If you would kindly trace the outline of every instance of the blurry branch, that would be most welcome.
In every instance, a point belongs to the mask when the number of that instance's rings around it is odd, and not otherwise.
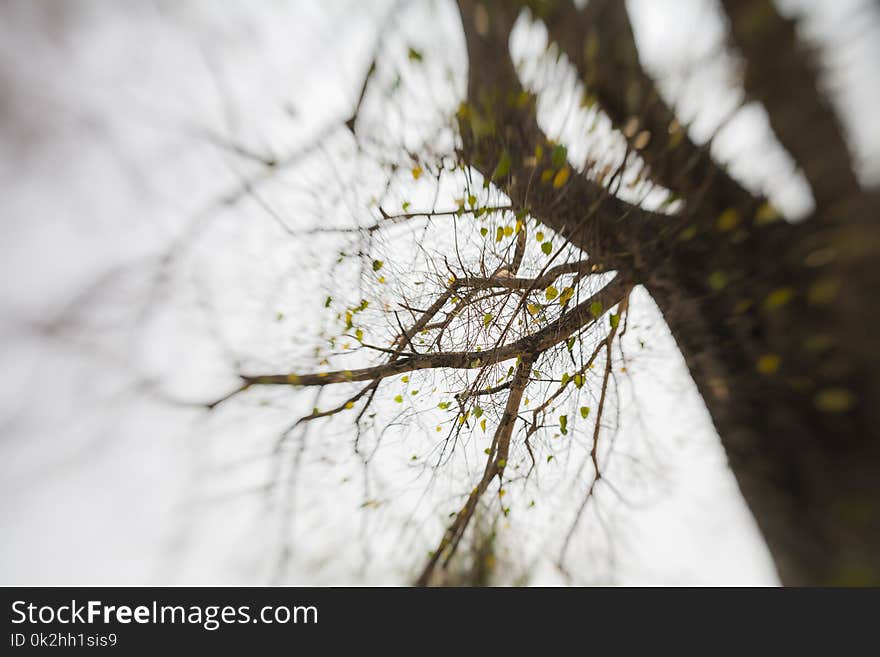
[[[356,124],[370,83],[376,72],[387,30],[394,28],[396,23],[395,19],[408,0],[398,0],[389,9],[381,23],[382,27],[376,39],[368,68],[362,83],[352,115],[344,123],[352,135],[356,135]]]
[[[593,466],[594,475],[562,545],[559,560],[559,567],[564,570],[564,560],[566,552],[589,500],[593,498],[598,483],[602,478],[598,455],[599,439],[606,401],[608,385],[612,370],[612,344],[619,326],[619,322],[611,324],[611,329],[599,347],[605,350],[605,362],[599,400],[597,407],[590,454],[590,459]],[[623,314],[627,314],[629,299],[628,294],[621,302],[618,311],[618,317]]]
[[[823,210],[831,208],[834,204],[859,196],[861,189],[852,167],[852,160],[841,125],[826,95],[820,88],[816,54],[798,38],[795,22],[779,15],[772,0],[723,0],[723,5],[730,21],[732,39],[745,59],[744,85],[748,94],[762,103],[768,114],[771,126],[779,140],[801,168],[812,190],[817,207]]]
[[[358,369],[299,374],[295,373],[281,374],[242,375],[243,386],[230,394],[241,391],[253,385],[321,386],[339,383],[366,381],[385,378],[418,370],[443,368],[458,369],[475,369],[546,349],[565,340],[586,324],[596,320],[596,307],[609,308],[620,302],[627,288],[621,276],[617,276],[609,284],[537,332],[512,342],[481,351],[455,351],[410,355],[375,366]],[[212,407],[232,395],[228,395],[221,399],[208,405]]]
[[[708,144],[701,147],[692,141],[685,126],[680,125],[673,110],[665,103],[654,82],[641,65],[635,40],[625,4],[617,0],[591,0],[583,10],[576,9],[572,0],[559,0],[543,15],[550,37],[567,56],[577,70],[589,102],[596,100],[631,146],[650,167],[649,176],[659,184],[694,203],[704,199],[717,205],[703,216],[711,221],[723,210],[731,207],[746,210],[757,205],[758,200],[712,159]]]
[[[492,277],[467,277],[456,280],[455,284],[460,287],[482,289],[496,287],[514,290],[542,290],[551,284],[560,276],[571,273],[586,274],[591,270],[591,264],[587,259],[574,262],[566,263],[551,268],[536,278],[527,278],[515,277],[501,273],[497,273]]]
[[[509,453],[510,440],[524,391],[528,383],[532,366],[537,350],[523,355],[517,366],[503,414],[495,431],[482,477],[469,495],[466,502],[446,531],[437,548],[431,555],[416,583],[417,586],[426,586],[430,583],[438,562],[443,558],[446,565],[451,560],[480,500],[495,476],[502,480]]]
[[[463,143],[462,158],[504,191],[516,207],[528,207],[532,216],[553,229],[573,245],[589,253],[591,260],[614,269],[631,268],[634,252],[647,236],[656,237],[658,228],[669,225],[669,216],[642,209],[615,196],[607,189],[579,172],[572,171],[565,152],[548,139],[536,122],[534,97],[523,89],[510,57],[508,37],[519,10],[513,3],[495,2],[489,6],[469,0],[460,0],[459,6],[467,44],[469,67],[467,101],[459,111],[459,124]]]
[[[327,233],[357,233],[362,232],[373,233],[387,227],[420,217],[430,218],[439,217],[456,217],[468,214],[486,214],[513,210],[512,206],[506,205],[467,209],[461,207],[454,210],[442,210],[411,212],[389,215],[383,208],[379,207],[381,219],[372,224],[362,227],[322,228],[315,228],[300,233],[305,235]]]

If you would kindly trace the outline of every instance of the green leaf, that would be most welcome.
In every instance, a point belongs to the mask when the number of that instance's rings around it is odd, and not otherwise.
[[[567,163],[567,148],[561,144],[557,144],[553,149],[551,157],[552,166],[558,169]]]
[[[511,165],[511,158],[509,152],[504,151],[492,175],[492,180],[503,178],[508,175]]]
[[[559,420],[560,430],[563,435],[567,435],[568,431],[567,430],[567,422],[568,420],[567,415],[560,415]]]
[[[380,260],[374,260],[372,263],[372,267],[373,271],[379,271],[384,266],[384,262]]]
[[[559,297],[559,305],[564,306],[570,301],[574,294],[574,290],[572,286],[564,288]]]
[[[496,231],[496,237],[495,241],[497,242],[501,242],[504,236],[504,231],[502,227],[498,227]]]
[[[359,342],[363,340],[363,332],[361,328],[357,328],[355,332],[355,337]]]
[[[396,395],[394,399],[395,402],[397,403],[401,403],[403,402],[403,398],[402,395]]]
[[[553,249],[553,246],[551,241],[546,241],[542,243],[541,248],[542,252],[547,255],[550,255]]]
[[[579,389],[584,385],[585,379],[584,375],[579,373],[574,375],[573,380],[574,385]]]
[[[582,418],[586,419],[588,416],[590,412],[590,408],[585,406],[581,406],[583,407],[580,407],[580,413],[582,417]]]
[[[332,297],[331,296],[327,296],[324,305],[324,307],[327,308],[329,307],[332,301]]]
[[[423,60],[423,56],[421,52],[417,50],[412,47],[408,47],[408,59],[411,61],[415,61],[420,62]]]
[[[590,311],[593,316],[597,318],[602,314],[603,310],[603,305],[601,301],[594,301],[590,306]]]
[[[438,403],[438,408],[442,409],[440,410],[445,410],[449,408],[450,403],[445,401],[443,402]]]
[[[483,321],[484,327],[488,328],[492,321],[493,317],[491,313],[485,313],[483,317]]]
[[[571,352],[575,344],[576,340],[575,336],[571,336],[566,343],[567,349],[570,353]]]
[[[480,232],[481,236],[485,237],[487,234],[488,233],[488,229],[485,227],[481,227]]]
[[[571,378],[569,374],[569,373],[566,372],[562,374],[561,381],[561,386],[565,386],[570,379]]]
[[[708,278],[708,283],[711,289],[718,292],[724,289],[728,283],[728,276],[722,271],[718,270],[711,273]]]
[[[616,329],[618,327],[620,319],[619,314],[613,314],[609,315],[609,323],[612,329]]]
[[[551,285],[551,286],[547,287],[545,291],[545,296],[548,301],[552,301],[554,299],[559,295],[558,291],[555,287]]]
[[[481,417],[483,413],[483,409],[481,407],[477,406],[474,409],[473,413],[476,418],[477,418]]]

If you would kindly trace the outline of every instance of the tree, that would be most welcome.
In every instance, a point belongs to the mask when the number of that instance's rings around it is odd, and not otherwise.
[[[816,60],[800,38],[793,21],[780,15],[770,0],[724,0],[732,44],[742,59],[744,92],[764,106],[774,133],[804,174],[816,204],[807,220],[793,224],[764,198],[748,190],[714,160],[707,146],[695,143],[642,66],[624,2],[592,0],[581,10],[569,1],[458,0],[469,62],[466,97],[457,110],[454,159],[434,153],[411,153],[411,178],[457,176],[467,181],[455,208],[390,213],[381,207],[379,221],[359,232],[365,238],[415,218],[453,217],[456,232],[468,217],[486,245],[469,260],[463,249],[437,262],[433,284],[401,301],[400,310],[382,310],[389,328],[387,344],[369,342],[357,320],[369,302],[339,312],[347,332],[379,359],[369,367],[305,372],[245,373],[234,395],[257,386],[348,387],[354,391],[338,404],[303,417],[297,425],[351,411],[360,426],[385,380],[425,370],[464,371],[461,390],[440,408],[453,407],[458,418],[447,439],[451,450],[462,427],[481,426],[492,435],[482,474],[437,543],[417,581],[429,585],[455,553],[485,495],[494,482],[503,495],[513,443],[531,453],[530,438],[549,427],[564,434],[576,417],[551,412],[595,374],[599,402],[578,412],[593,420],[591,466],[581,510],[603,478],[599,446],[616,341],[627,329],[629,295],[634,286],[643,286],[660,308],[717,428],[740,488],[765,537],[785,584],[879,583],[880,572],[880,436],[876,295],[880,288],[880,242],[874,222],[878,192],[859,183],[841,126],[821,85]],[[522,9],[540,21],[583,85],[585,104],[597,103],[626,141],[626,154],[617,168],[575,163],[564,144],[550,140],[538,124],[535,92],[526,88],[510,55],[509,36]],[[650,209],[644,199],[624,200],[623,181],[665,191],[665,200]],[[535,273],[525,273],[527,247],[537,244],[544,256]],[[377,66],[371,63],[355,113],[345,125],[357,134],[358,112]],[[375,258],[367,275],[384,280],[384,262]],[[480,200],[490,193],[501,201],[487,205]],[[423,54],[410,49],[409,60],[419,62]]]

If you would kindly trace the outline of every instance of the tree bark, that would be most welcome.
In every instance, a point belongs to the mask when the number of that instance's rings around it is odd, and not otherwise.
[[[742,493],[763,534],[785,584],[880,584],[880,391],[875,333],[879,318],[873,301],[880,292],[880,243],[874,223],[876,193],[859,191],[819,202],[815,216],[802,224],[768,223],[761,204],[726,177],[700,169],[696,181],[704,196],[678,216],[664,216],[631,207],[579,174],[560,190],[536,182],[536,172],[555,166],[547,152],[554,147],[536,125],[533,102],[521,89],[507,49],[507,40],[518,10],[514,3],[459,0],[470,62],[468,101],[460,115],[464,157],[504,190],[516,206],[525,208],[597,261],[645,285],[659,306],[713,420]],[[507,163],[504,176],[495,176],[501,158]],[[679,160],[660,151],[655,159]],[[571,48],[579,35],[569,35]],[[660,105],[661,124],[667,118]]]

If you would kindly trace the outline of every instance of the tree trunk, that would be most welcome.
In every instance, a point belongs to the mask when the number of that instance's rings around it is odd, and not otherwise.
[[[784,584],[880,584],[880,359],[873,334],[880,322],[874,301],[880,294],[880,243],[875,222],[876,194],[863,192],[820,204],[815,216],[800,224],[785,224],[768,206],[713,169],[700,184],[699,198],[674,217],[630,207],[584,176],[573,176],[562,190],[531,183],[535,173],[551,167],[549,152],[553,148],[536,123],[533,103],[521,89],[507,49],[507,37],[519,10],[503,2],[486,6],[470,0],[459,0],[469,56],[468,102],[459,115],[465,159],[506,191],[514,205],[524,208],[582,250],[601,267],[618,270],[628,280],[644,284],[660,308],[712,417],[742,492],[768,544]],[[584,37],[555,35],[575,53]],[[675,161],[666,151],[668,145],[655,152],[655,161]],[[509,173],[499,180],[493,172],[502,158]],[[579,29],[569,13],[563,23],[569,32]],[[666,123],[661,105],[656,131]],[[627,55],[631,74],[638,61]],[[607,1],[595,7],[620,7]],[[614,85],[606,89],[613,103]]]

